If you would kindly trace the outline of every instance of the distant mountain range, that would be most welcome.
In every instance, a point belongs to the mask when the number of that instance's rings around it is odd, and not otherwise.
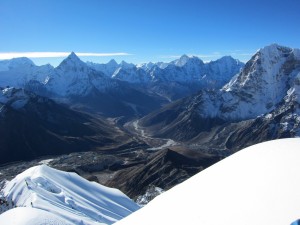
[[[162,63],[138,65],[130,64],[123,61],[119,65],[113,60],[106,64],[84,63],[77,57],[75,53],[71,53],[58,67],[54,68],[49,65],[41,66],[37,66],[30,60],[26,58],[20,58],[9,60],[0,61],[0,88],[8,87],[23,88],[39,95],[55,99],[60,102],[66,102],[70,105],[75,105],[79,108],[96,112],[101,113],[106,116],[124,116],[129,118],[141,116],[161,107],[161,104],[196,92],[201,88],[206,87],[219,88],[231,79],[243,67],[243,63],[230,57],[224,57],[216,61],[205,63],[196,57],[189,57],[185,55],[179,59],[169,63]]]

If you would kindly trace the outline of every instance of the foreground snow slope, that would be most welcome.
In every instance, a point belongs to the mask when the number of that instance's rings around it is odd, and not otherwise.
[[[69,173],[56,170],[44,165],[31,168],[20,174],[6,185],[3,191],[4,198],[13,205],[21,208],[19,209],[11,209],[0,216],[0,225],[5,224],[36,224],[29,221],[42,221],[44,217],[54,221],[62,221],[53,224],[111,224],[128,215],[139,208],[138,206],[119,190],[108,188],[94,182],[89,182],[74,173]],[[6,223],[11,219],[15,221],[12,223]]]
[[[286,139],[267,142],[249,147],[227,158],[194,176],[185,182],[179,185],[159,196],[143,208],[115,224],[119,225],[142,225],[165,224],[214,225],[218,224],[233,225],[257,225],[270,224],[275,225],[290,224],[300,217],[300,163],[300,138]]]
[[[69,222],[61,217],[58,216],[54,214],[41,209],[24,207],[19,207],[10,210],[0,216],[1,219],[0,224],[11,225],[42,225],[40,224],[47,225],[69,225],[73,224]]]

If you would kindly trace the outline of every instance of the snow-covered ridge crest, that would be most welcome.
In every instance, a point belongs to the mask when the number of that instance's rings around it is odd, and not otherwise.
[[[130,83],[151,83],[159,81],[162,82],[191,82],[195,81],[205,83],[215,79],[219,80],[222,79],[227,81],[243,67],[243,63],[228,56],[223,57],[218,60],[205,63],[199,58],[195,56],[182,55],[179,59],[166,63],[159,62],[155,63],[150,62],[136,65],[127,63],[123,61],[119,64],[108,62],[110,63],[105,64],[89,63],[87,64],[96,70],[104,73],[108,76],[117,79],[126,81]]]
[[[131,200],[119,190],[106,187],[94,182],[90,182],[73,173],[64,172],[53,169],[45,165],[41,165],[29,169],[20,174],[6,185],[3,191],[3,196],[6,201],[11,203],[11,206],[32,208],[41,210],[55,218],[68,222],[67,224],[111,224],[128,215],[140,207]],[[9,216],[9,212],[0,215],[0,224],[2,225],[5,220],[7,213],[9,218]],[[21,215],[26,219],[29,215]],[[40,219],[37,212],[37,220]]]
[[[185,224],[194,225],[203,224],[210,225],[223,224],[237,225],[270,224],[275,225],[290,224],[294,221],[300,218],[300,208],[299,204],[300,198],[299,192],[300,186],[300,164],[298,163],[300,159],[300,138],[271,141],[249,147],[219,162],[166,192],[156,198],[143,208],[115,224],[120,225],[140,225],[167,224],[180,225]]]
[[[211,85],[220,87],[226,83],[234,75],[238,73],[244,64],[228,56],[227,57],[223,57],[218,60],[205,63],[199,58],[195,56],[190,56],[184,55],[180,57],[180,58],[169,63],[148,63],[131,67],[126,67],[119,65],[122,70],[118,69],[113,73],[113,77],[116,79],[124,80],[130,83],[153,83],[158,81],[161,82],[182,82],[186,83],[195,82],[201,83],[205,86],[206,85]],[[143,73],[138,69],[142,69],[145,75],[140,75]]]

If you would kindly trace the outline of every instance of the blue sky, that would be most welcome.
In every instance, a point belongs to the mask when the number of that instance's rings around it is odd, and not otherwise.
[[[208,1],[194,0],[89,0],[0,0],[0,55],[9,52],[69,52],[73,51],[77,53],[110,53],[110,56],[80,56],[83,61],[106,62],[113,57],[118,61],[124,60],[129,62],[138,63],[149,61],[170,61],[183,54],[196,55],[206,61],[217,59],[224,55],[230,55],[244,61],[259,48],[272,43],[277,43],[295,48],[300,48],[300,0],[254,0],[250,1],[224,0],[212,0]],[[33,58],[34,62],[41,64],[50,63],[56,66],[64,57],[57,58]],[[120,55],[113,56],[116,53]]]

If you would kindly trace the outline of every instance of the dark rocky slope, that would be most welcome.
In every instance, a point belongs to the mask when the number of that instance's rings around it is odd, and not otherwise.
[[[28,160],[33,159],[39,156],[48,155],[54,155],[80,151],[87,151],[101,149],[117,148],[122,145],[131,142],[131,138],[115,127],[106,120],[99,117],[93,116],[75,111],[58,104],[53,101],[19,89],[13,89],[8,102],[0,104],[1,109],[0,118],[0,154],[1,152],[0,164],[20,160]],[[16,108],[14,104],[21,100],[25,102],[24,106],[20,108]]]
[[[166,190],[182,182],[197,173],[220,160],[221,159],[217,156],[199,153],[181,148],[175,149],[165,149],[157,152],[150,156],[148,160],[144,164],[140,164],[117,172],[112,179],[107,182],[106,185],[118,188],[128,195],[133,198],[145,193],[149,186],[156,186]]]

